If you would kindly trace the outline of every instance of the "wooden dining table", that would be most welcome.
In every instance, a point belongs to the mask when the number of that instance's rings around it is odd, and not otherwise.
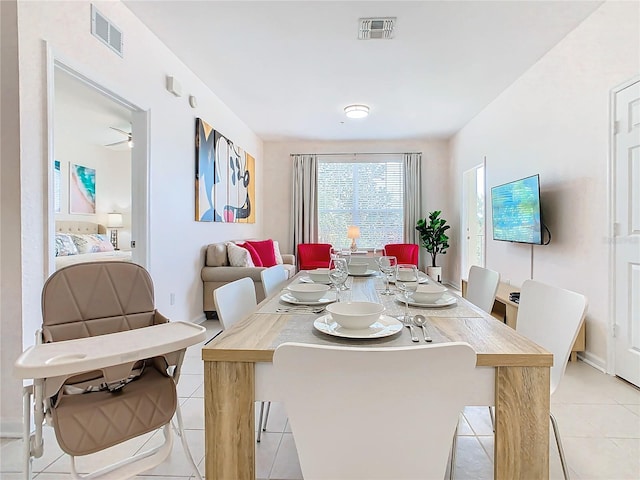
[[[312,344],[389,347],[425,344],[419,330],[419,343],[412,342],[407,327],[392,335],[379,338],[342,338],[318,331],[313,323],[327,312],[313,313],[281,299],[283,292],[279,292],[260,303],[255,312],[223,332],[203,348],[205,403],[205,475],[208,480],[255,480],[255,400],[277,400],[277,398],[262,398],[263,375],[267,376],[276,346],[286,342],[299,342]],[[494,478],[507,480],[522,479],[544,480],[549,478],[550,367],[553,361],[552,354],[451,291],[445,294],[455,299],[452,305],[432,308],[409,306],[411,315],[419,313],[427,318],[426,327],[434,344],[458,341],[468,342],[477,353],[478,391],[479,406],[495,404]],[[383,280],[377,274],[348,278],[349,290],[340,293],[340,301],[373,301],[383,303],[389,316],[401,315],[405,308],[401,296],[379,294],[384,288]],[[291,282],[309,281],[304,272],[300,272]]]

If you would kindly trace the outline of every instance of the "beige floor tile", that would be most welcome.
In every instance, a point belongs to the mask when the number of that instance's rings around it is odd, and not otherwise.
[[[628,450],[617,445],[612,439],[598,438],[563,437],[563,444],[570,467],[575,470],[581,479],[614,480],[637,480],[640,476],[640,470],[637,456],[634,461],[630,460]]]
[[[475,435],[493,435],[493,429],[490,418],[488,406],[475,406],[471,407],[465,407],[463,414]]]
[[[558,422],[560,430],[562,436],[595,437],[636,438],[640,438],[640,417],[620,404],[603,404],[599,405],[585,404],[576,404],[572,405],[562,404],[560,405],[552,405],[551,409]]]
[[[270,475],[270,479],[275,480],[302,480],[302,472],[299,465],[296,447],[293,438],[293,434],[283,434],[281,443],[275,458],[272,470]]]
[[[203,374],[185,374],[181,373],[177,386],[177,393],[180,398],[188,398],[192,396],[203,384]]]
[[[199,397],[191,397],[180,403],[184,428],[188,430],[198,429],[203,430],[204,428],[204,399]]]
[[[482,446],[476,437],[470,436],[459,436],[457,444],[456,465],[455,476],[456,480],[489,480],[493,479],[493,465]]]
[[[193,473],[193,469],[186,456],[180,438],[174,435],[172,449],[171,453],[167,459],[157,466],[144,472],[144,476],[151,476],[160,475],[164,476],[189,478]],[[185,437],[192,455],[194,462],[198,465],[204,457],[204,430],[185,430]],[[163,436],[161,432],[157,432],[140,450],[147,450],[161,445],[164,440]],[[205,472],[201,471],[201,475]]]
[[[469,436],[469,435],[473,436],[475,434],[474,433],[466,418],[462,413],[459,418],[458,427],[458,432],[457,430],[458,435],[463,436]]]
[[[633,413],[640,417],[640,405],[632,405],[624,404],[623,406],[629,410]]]
[[[268,479],[277,453],[282,439],[282,433],[266,432],[262,432],[261,443],[256,443],[256,477],[259,478]]]

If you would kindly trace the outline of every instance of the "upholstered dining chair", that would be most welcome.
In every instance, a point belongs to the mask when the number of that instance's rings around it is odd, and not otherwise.
[[[412,264],[418,266],[419,256],[419,245],[415,244],[386,244],[384,248],[385,255],[396,256],[398,264]]]
[[[492,270],[474,265],[470,267],[465,298],[486,312],[491,313],[494,303],[496,294],[500,280],[500,274]]]
[[[42,292],[42,329],[36,333],[36,345],[26,350],[16,362],[15,368],[23,378],[34,378],[34,384],[25,387],[24,401],[25,425],[25,476],[30,479],[32,459],[43,455],[44,446],[42,426],[45,420],[52,425],[59,447],[71,457],[71,478],[130,478],[163,462],[172,451],[172,418],[176,415],[177,425],[176,429],[196,478],[201,478],[185,439],[176,388],[186,347],[205,340],[205,328],[184,322],[171,322],[154,308],[153,284],[150,275],[144,268],[133,263],[108,261],[76,264],[58,270],[45,282]],[[79,476],[75,458],[101,451],[157,429],[162,429],[165,441],[161,445],[107,466],[86,476]],[[30,396],[33,396],[34,432],[30,432]]]
[[[256,310],[257,304],[254,283],[251,278],[247,277],[228,283],[216,289],[213,293],[216,310],[222,329],[225,330],[229,328],[238,321],[243,319]],[[257,442],[261,442],[261,432],[266,430],[270,406],[270,402],[266,401],[260,401],[260,414],[258,428]],[[267,413],[263,423],[265,402],[267,405]]]
[[[571,350],[579,331],[586,312],[587,300],[585,296],[574,292],[532,280],[526,280],[522,285],[516,325],[517,332],[533,341],[553,354],[553,365],[550,372],[550,394],[554,393],[564,375]],[[562,445],[559,430],[556,419],[550,411],[550,418],[565,479],[569,480],[569,471]],[[455,463],[455,447],[452,456],[452,471]]]
[[[360,347],[315,345],[296,343],[284,343],[277,347],[273,358],[275,381],[284,401],[297,449],[304,480],[331,479],[350,480],[370,478],[396,480],[424,478],[443,479],[446,470],[450,441],[460,412],[473,393],[472,379],[476,362],[475,351],[467,343],[454,343],[408,347]],[[391,388],[380,388],[381,384]]]
[[[266,298],[280,290],[286,283],[288,279],[288,273],[282,265],[275,265],[265,269],[260,272],[263,289],[265,298]]]
[[[324,243],[303,243],[298,245],[297,250],[298,250],[299,270],[311,270],[319,268],[328,268],[331,257],[332,245]]]

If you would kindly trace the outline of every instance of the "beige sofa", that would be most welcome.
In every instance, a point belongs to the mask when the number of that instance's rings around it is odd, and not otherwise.
[[[245,277],[249,277],[254,281],[257,301],[259,302],[264,299],[264,295],[260,273],[266,267],[238,267],[230,266],[229,259],[227,253],[226,242],[222,242],[208,245],[206,250],[205,259],[205,264],[201,271],[201,278],[203,282],[203,309],[208,319],[211,318],[215,309],[213,294],[215,289],[228,283]],[[296,262],[295,255],[287,254],[282,254],[283,265],[291,278],[296,272]]]

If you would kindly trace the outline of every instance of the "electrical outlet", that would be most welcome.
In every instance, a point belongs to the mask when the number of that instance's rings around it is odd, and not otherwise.
[[[175,303],[175,293],[170,293],[170,305],[174,305]]]

